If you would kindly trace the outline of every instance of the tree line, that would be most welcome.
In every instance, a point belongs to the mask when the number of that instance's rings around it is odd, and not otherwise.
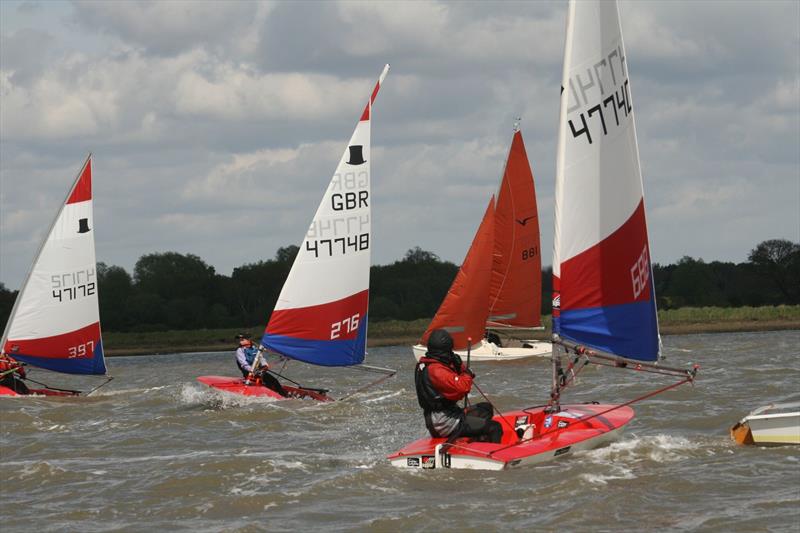
[[[244,265],[234,269],[231,276],[220,275],[197,255],[169,252],[143,255],[136,263],[132,275],[120,266],[97,265],[99,303],[103,330],[109,331],[151,331],[252,326],[265,324],[298,251],[297,245],[279,248],[274,259]],[[659,309],[708,306],[727,307],[800,304],[800,244],[785,240],[769,240],[756,245],[745,263],[711,262],[685,257],[670,265],[653,264],[654,279]],[[458,265],[440,259],[436,254],[417,247],[408,251],[402,259],[390,264],[371,266],[369,317],[371,321],[408,320],[433,317],[458,270]],[[17,294],[0,283],[0,319],[5,325]],[[542,273],[542,314],[551,314],[550,302],[552,269],[548,267]]]

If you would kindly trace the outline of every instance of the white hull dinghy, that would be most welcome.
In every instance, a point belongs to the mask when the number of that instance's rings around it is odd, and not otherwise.
[[[747,415],[731,428],[731,436],[739,444],[773,445],[800,444],[800,401],[787,403],[772,404],[758,408]]]

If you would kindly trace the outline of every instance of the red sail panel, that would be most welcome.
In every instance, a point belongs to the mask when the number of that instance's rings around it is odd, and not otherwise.
[[[465,350],[471,337],[473,345],[483,338],[487,314],[486,304],[488,296],[492,270],[492,252],[494,237],[494,197],[492,197],[468,252],[460,269],[437,313],[423,336],[422,343],[426,344],[431,331],[441,328],[447,330],[454,339],[454,350]]]
[[[533,177],[521,134],[518,130],[514,135],[499,193],[495,212],[494,253],[489,301],[489,323],[520,327],[537,327],[541,325],[541,262],[538,212]]]
[[[89,157],[66,203],[71,204],[86,201],[92,199],[92,188],[91,157]]]

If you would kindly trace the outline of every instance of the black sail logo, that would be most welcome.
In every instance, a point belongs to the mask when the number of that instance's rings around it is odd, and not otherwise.
[[[87,218],[83,218],[79,219],[79,224],[78,233],[82,234],[83,233],[87,233],[92,230],[90,230],[88,220]]]
[[[363,145],[350,145],[349,148],[349,161],[347,161],[347,164],[356,166],[364,164],[366,162],[363,158]]]

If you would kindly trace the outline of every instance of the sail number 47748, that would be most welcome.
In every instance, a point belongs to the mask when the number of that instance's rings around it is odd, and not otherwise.
[[[331,334],[330,339],[338,339],[342,333],[347,334],[357,330],[359,325],[360,313],[356,313],[350,317],[345,318],[344,320],[331,324]]]

